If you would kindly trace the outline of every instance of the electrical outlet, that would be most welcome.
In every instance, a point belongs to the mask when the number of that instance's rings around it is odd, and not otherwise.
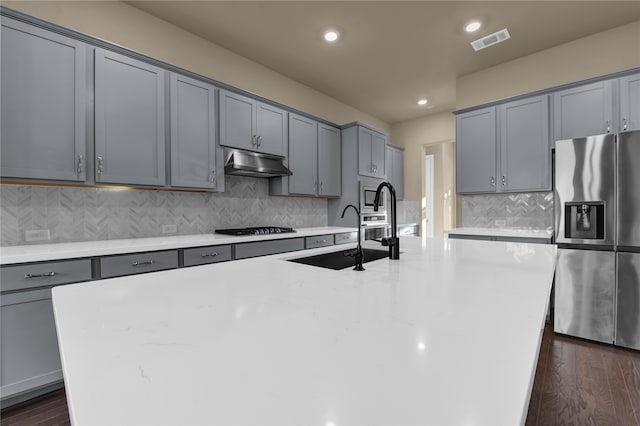
[[[506,226],[506,220],[495,220],[495,226],[499,227],[503,227]]]
[[[167,234],[176,233],[177,231],[177,226],[174,224],[168,224],[166,225],[162,225],[162,232],[163,234]]]
[[[25,233],[25,241],[27,242],[46,241],[50,240],[50,230],[48,229],[43,229],[41,230],[26,230]]]

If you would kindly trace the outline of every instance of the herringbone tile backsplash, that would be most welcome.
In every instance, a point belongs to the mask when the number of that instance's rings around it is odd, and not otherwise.
[[[256,226],[279,226],[306,227],[327,225],[327,201],[323,199],[274,197],[268,196],[268,179],[225,176],[225,193],[176,192],[148,190],[35,186],[0,184],[0,245],[4,246],[25,244],[25,230],[50,229],[50,243],[162,236],[162,225],[175,224],[177,229],[176,235],[211,233],[216,228]]]
[[[543,193],[492,194],[488,195],[468,195],[462,196],[462,226],[487,228],[504,227],[547,229],[553,229],[553,192]]]

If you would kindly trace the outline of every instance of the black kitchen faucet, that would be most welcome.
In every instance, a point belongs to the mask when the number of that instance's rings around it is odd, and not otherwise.
[[[374,201],[374,211],[378,212],[378,207],[380,204],[380,198],[383,188],[387,187],[391,195],[391,237],[387,238],[382,238],[381,242],[383,246],[389,246],[389,258],[396,260],[400,257],[399,239],[397,235],[396,193],[394,187],[386,181],[379,184],[376,190]]]

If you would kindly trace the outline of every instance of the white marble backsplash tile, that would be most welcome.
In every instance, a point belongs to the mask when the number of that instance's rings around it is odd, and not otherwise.
[[[176,225],[177,231],[174,235],[209,233],[216,228],[272,225],[277,226],[310,227],[327,225],[327,201],[323,199],[284,197],[273,197],[268,195],[268,179],[225,176],[226,191],[222,193],[182,192],[150,190],[11,185],[7,184],[0,185],[0,245],[5,246],[27,244],[24,231],[38,229],[50,229],[50,243],[103,240],[162,236],[162,225]]]
[[[549,192],[535,193],[496,194],[478,195],[468,195],[462,196],[462,226],[477,228],[496,228],[501,227],[518,228],[553,229],[553,193]]]

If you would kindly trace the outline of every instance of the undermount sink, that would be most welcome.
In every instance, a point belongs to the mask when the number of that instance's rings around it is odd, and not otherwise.
[[[298,258],[288,260],[293,262],[336,270],[339,270],[355,266],[355,258],[354,260],[355,249],[342,250],[342,251],[326,253]],[[363,263],[381,259],[389,256],[388,250],[382,250],[363,248],[363,252],[364,256]]]

